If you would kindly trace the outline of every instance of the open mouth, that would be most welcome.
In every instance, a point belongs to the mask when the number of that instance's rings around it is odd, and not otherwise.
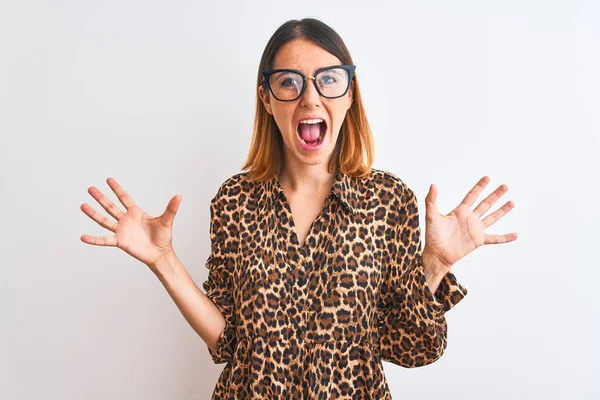
[[[323,141],[327,129],[326,122],[322,119],[310,119],[308,120],[304,120],[299,123],[297,127],[297,133],[301,141],[308,147],[316,147],[320,145]]]

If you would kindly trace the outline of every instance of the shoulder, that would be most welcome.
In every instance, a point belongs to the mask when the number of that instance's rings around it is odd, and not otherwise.
[[[220,185],[218,190],[218,194],[225,195],[234,195],[242,191],[250,190],[254,187],[254,182],[250,179],[247,172],[240,172],[228,178]]]
[[[418,226],[418,202],[414,191],[400,178],[396,175],[387,171],[375,170],[372,172],[377,200],[377,208],[382,210],[387,217],[387,222],[390,228],[400,227],[404,225],[408,215],[413,216],[417,216],[416,221]]]
[[[394,198],[402,202],[408,196],[412,196],[414,194],[407,184],[399,177],[397,175],[387,171],[371,168],[371,172],[370,176],[371,184],[377,196],[384,199]]]
[[[213,203],[217,202],[225,206],[234,204],[239,205],[241,198],[245,198],[254,189],[255,183],[249,177],[247,172],[240,172],[228,178],[220,184],[212,200]]]

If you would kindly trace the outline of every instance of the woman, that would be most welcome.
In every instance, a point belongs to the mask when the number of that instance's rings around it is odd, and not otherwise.
[[[250,152],[242,172],[224,181],[211,203],[211,254],[206,263],[210,275],[203,285],[206,295],[198,289],[175,254],[171,244],[173,220],[182,198],[178,195],[172,198],[162,216],[153,218],[140,209],[112,177],[106,181],[127,210],[124,214],[94,187],[89,192],[117,222],[108,220],[84,204],[81,210],[116,235],[111,237],[81,236],[86,243],[119,247],[149,266],[165,286],[187,320],[206,343],[214,363],[227,362],[214,391],[212,399],[273,398],[354,398],[391,399],[381,363],[383,359],[405,367],[419,367],[436,361],[447,347],[445,314],[468,293],[450,270],[457,261],[484,244],[506,243],[516,239],[516,234],[490,235],[483,231],[514,207],[511,201],[485,218],[481,218],[508,188],[502,185],[471,211],[471,207],[490,180],[484,176],[449,215],[441,215],[436,208],[437,189],[432,185],[426,199],[426,246],[421,250],[418,204],[414,192],[394,174],[371,168],[373,153],[371,133],[363,107],[354,64],[346,47],[336,32],[317,19],[290,20],[278,29],[267,44],[259,66],[255,126]]]

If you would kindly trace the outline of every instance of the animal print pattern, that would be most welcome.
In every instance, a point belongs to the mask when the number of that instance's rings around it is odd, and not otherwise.
[[[444,314],[460,301],[468,292],[450,271],[446,274],[434,295],[430,292],[423,270],[417,197],[396,175],[373,168],[367,177],[355,178],[338,171],[335,176],[335,182],[321,212],[312,224],[303,246],[299,245],[290,206],[276,176],[265,182],[253,182],[244,171],[224,181],[210,204],[211,218],[210,229],[211,253],[206,262],[210,274],[202,285],[207,295],[221,311],[227,323],[214,351],[207,347],[214,363],[226,363],[212,395],[214,399],[391,399],[381,360],[409,368],[427,365],[441,357],[447,345],[447,326]]]

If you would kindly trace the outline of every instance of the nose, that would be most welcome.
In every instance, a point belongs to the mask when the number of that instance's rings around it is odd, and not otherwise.
[[[301,106],[305,106],[308,108],[312,108],[318,105],[321,101],[320,96],[316,88],[314,83],[316,79],[313,77],[306,77],[306,86],[304,92],[301,97]]]

